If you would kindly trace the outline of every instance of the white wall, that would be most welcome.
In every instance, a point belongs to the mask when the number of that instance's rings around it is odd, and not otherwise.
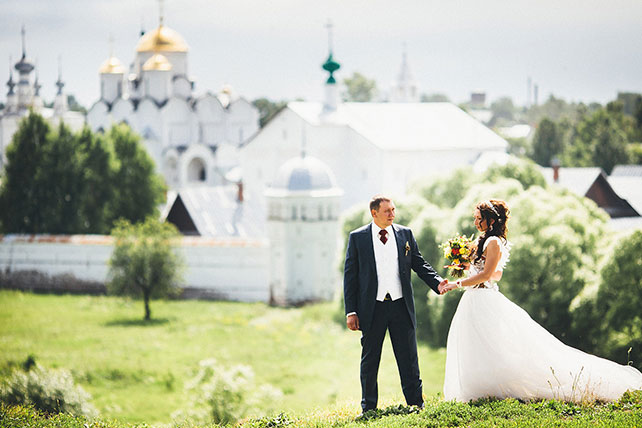
[[[267,240],[227,239],[215,239],[195,237],[183,237],[179,251],[185,260],[184,282],[183,286],[205,290],[211,295],[215,295],[226,300],[253,301],[269,301],[268,268],[269,253]],[[49,235],[9,235],[0,237],[0,270],[7,271],[35,270],[51,275],[69,273],[80,279],[103,282],[107,281],[108,261],[113,249],[113,242],[110,236],[91,235],[53,236]]]

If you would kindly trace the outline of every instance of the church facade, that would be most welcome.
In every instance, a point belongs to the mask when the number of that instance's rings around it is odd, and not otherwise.
[[[188,58],[189,47],[181,35],[165,25],[161,15],[160,24],[156,29],[142,35],[137,43],[135,57],[127,71],[122,64],[113,54],[100,66],[99,73],[101,93],[99,100],[92,105],[87,115],[87,122],[93,131],[104,131],[116,123],[126,123],[141,135],[144,144],[170,188],[175,189],[190,185],[216,185],[229,181],[229,173],[238,163],[238,151],[240,146],[259,129],[259,110],[245,99],[238,96],[230,86],[225,86],[217,95],[209,92],[199,96],[194,93],[195,82],[189,77]]]

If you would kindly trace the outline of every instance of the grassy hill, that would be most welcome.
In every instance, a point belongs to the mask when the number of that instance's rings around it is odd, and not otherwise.
[[[338,409],[313,412],[299,417],[294,417],[284,414],[269,418],[251,419],[242,421],[238,424],[239,428],[363,428],[430,428],[463,427],[475,428],[490,427],[532,428],[537,427],[617,427],[630,428],[642,426],[642,390],[626,395],[618,402],[607,404],[574,405],[555,401],[548,401],[532,403],[521,403],[516,400],[490,401],[483,400],[473,404],[445,402],[432,397],[426,403],[426,408],[422,411],[401,406],[390,407],[368,417],[356,420],[351,410]],[[71,428],[132,428],[132,425],[117,421],[102,419],[88,420],[84,418],[59,415],[48,417],[31,409],[20,406],[10,407],[0,404],[0,425],[4,428],[21,428],[27,426],[34,428],[48,427]],[[189,424],[182,424],[178,428],[197,428]]]
[[[5,374],[32,354],[38,363],[46,367],[61,367],[71,370],[77,383],[92,395],[92,402],[104,417],[132,423],[169,423],[171,413],[188,405],[184,388],[185,382],[193,377],[201,360],[212,358],[225,365],[246,364],[254,370],[257,383],[269,383],[281,389],[285,395],[278,407],[292,416],[304,415],[331,406],[339,406],[354,417],[360,409],[359,364],[360,353],[359,334],[345,330],[330,320],[336,304],[323,304],[291,309],[273,308],[263,304],[196,301],[159,301],[152,304],[153,322],[142,322],[142,303],[114,297],[40,295],[0,290],[0,374]],[[420,347],[420,362],[425,395],[437,395],[442,388],[445,351]],[[387,340],[380,372],[380,396],[383,405],[404,403],[391,347]]]
[[[65,415],[48,416],[27,407],[0,405],[0,427],[121,428],[155,425],[171,426],[171,413],[186,406],[185,383],[193,377],[201,360],[213,358],[228,366],[241,363],[253,367],[258,383],[269,383],[284,391],[283,400],[275,406],[284,414],[263,418],[249,417],[239,423],[246,428],[311,427],[319,428],[372,427],[642,427],[642,390],[629,394],[617,403],[576,405],[553,401],[521,403],[516,400],[490,401],[484,400],[471,404],[444,402],[439,396],[443,380],[445,351],[420,347],[420,363],[427,401],[425,410],[404,407],[392,351],[387,341],[380,373],[381,407],[388,407],[359,420],[359,335],[345,330],[330,321],[335,304],[323,304],[293,309],[272,308],[262,304],[192,301],[160,301],[152,305],[154,320],[148,323],[142,321],[141,303],[113,297],[57,296],[0,291],[0,375],[4,376],[31,355],[44,367],[63,367],[71,370],[77,383],[93,395],[92,403],[100,410],[100,416],[93,420]],[[180,427],[195,427],[185,422]]]

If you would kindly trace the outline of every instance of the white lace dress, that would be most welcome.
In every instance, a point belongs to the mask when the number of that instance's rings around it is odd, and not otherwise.
[[[466,288],[452,321],[447,340],[447,352],[444,387],[445,400],[467,401],[485,397],[532,399],[555,399],[569,401],[599,400],[608,401],[617,399],[627,390],[642,389],[642,373],[633,367],[618,364],[565,345],[533,320],[526,312],[503,295],[495,283],[487,283],[482,286]],[[484,249],[493,238],[500,244],[501,256],[497,270],[502,270],[508,261],[510,246],[495,237],[490,237],[485,244]],[[485,263],[482,259],[476,266],[471,266],[471,276],[483,269]]]

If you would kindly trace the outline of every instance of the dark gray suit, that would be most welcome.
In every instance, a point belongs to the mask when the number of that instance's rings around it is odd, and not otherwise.
[[[442,279],[422,257],[410,229],[396,224],[392,225],[397,246],[399,272],[403,298],[395,301],[378,302],[376,299],[378,286],[377,271],[372,238],[372,223],[350,233],[345,262],[344,275],[344,297],[346,314],[356,312],[362,334],[361,380],[362,388],[362,407],[364,411],[377,408],[377,376],[385,330],[389,331],[401,379],[402,387],[408,405],[419,405],[423,404],[422,385],[419,375],[415,329],[416,321],[410,271],[411,269],[438,294],[438,286]]]

